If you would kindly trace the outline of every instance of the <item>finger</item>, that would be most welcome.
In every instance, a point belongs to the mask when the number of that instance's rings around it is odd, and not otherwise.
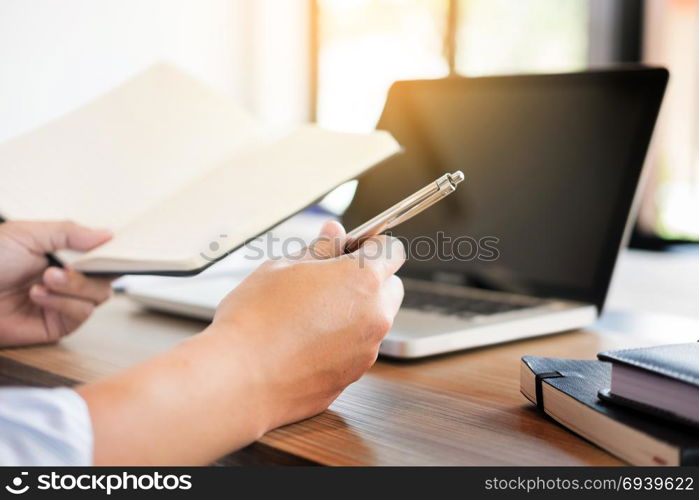
[[[394,318],[398,312],[404,296],[404,289],[402,281],[398,276],[392,275],[383,282],[381,289],[382,302],[385,309],[385,313],[391,318]]]
[[[318,237],[314,240],[304,252],[304,259],[322,260],[332,258],[343,254],[346,240],[346,233],[344,227],[337,221],[329,220],[322,227]]]
[[[360,248],[354,252],[345,257],[358,260],[360,266],[373,272],[383,280],[394,274],[398,271],[405,261],[405,250],[403,244],[399,239],[385,235],[374,236],[364,242]]]
[[[47,325],[47,327],[53,330],[58,329],[62,331],[62,336],[72,331],[82,324],[93,312],[95,305],[91,302],[75,298],[51,293],[47,288],[42,285],[33,285],[29,294],[32,301],[43,308],[59,315],[60,325]]]
[[[112,293],[111,282],[111,278],[89,278],[82,274],[70,269],[62,269],[55,267],[49,267],[44,271],[43,278],[43,282],[50,292],[57,294],[69,296],[92,302],[96,304],[101,304],[111,297]]]
[[[68,249],[85,251],[96,247],[111,239],[112,235],[111,231],[87,228],[70,221],[42,222],[36,221],[31,221],[23,223],[29,232],[38,252],[48,253],[63,249]]]

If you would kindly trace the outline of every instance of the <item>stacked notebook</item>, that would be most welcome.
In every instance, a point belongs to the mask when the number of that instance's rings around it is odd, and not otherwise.
[[[574,360],[526,356],[521,359],[521,391],[526,398],[559,423],[622,459],[634,465],[699,465],[699,343],[691,343],[603,352],[598,355],[600,361]]]

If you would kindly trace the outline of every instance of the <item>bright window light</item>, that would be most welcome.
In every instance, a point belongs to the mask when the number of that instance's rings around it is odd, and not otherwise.
[[[443,54],[444,26],[446,22],[447,0],[319,0],[319,46],[318,123],[325,127],[345,131],[367,131],[374,128],[379,117],[390,85],[396,80],[441,77],[448,75],[448,66]]]
[[[491,74],[571,71],[584,69],[587,65],[588,43],[588,15],[589,5],[587,0],[461,0],[458,5],[458,24],[456,68],[457,72],[470,76]]]

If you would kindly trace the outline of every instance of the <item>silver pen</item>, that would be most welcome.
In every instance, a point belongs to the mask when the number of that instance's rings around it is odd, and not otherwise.
[[[355,251],[365,240],[412,218],[448,195],[455,191],[457,185],[464,180],[464,174],[460,170],[453,173],[448,173],[440,177],[433,182],[394,205],[385,211],[354,229],[348,233],[344,252],[349,253]]]

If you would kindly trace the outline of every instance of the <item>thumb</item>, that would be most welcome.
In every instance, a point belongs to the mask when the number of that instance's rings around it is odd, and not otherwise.
[[[330,220],[324,223],[317,238],[310,245],[305,254],[305,258],[319,260],[332,258],[343,254],[346,240],[346,233],[344,228],[339,222]]]
[[[67,249],[83,251],[89,250],[102,244],[111,239],[112,235],[111,231],[94,229],[88,228],[70,221],[59,221],[57,222],[24,222],[22,223],[31,238],[34,248],[32,249],[41,252],[48,253],[63,249]]]

